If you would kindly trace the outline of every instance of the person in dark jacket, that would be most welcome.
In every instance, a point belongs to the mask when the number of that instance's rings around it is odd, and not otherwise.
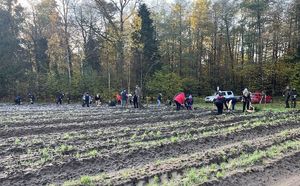
[[[291,99],[291,108],[296,108],[297,96],[297,92],[295,88],[294,87],[290,93]]]
[[[159,93],[157,99],[157,107],[160,107],[162,100],[162,95],[163,94]]]
[[[289,104],[290,96],[290,89],[288,85],[284,91],[283,90],[283,95],[285,98],[285,104],[286,104],[285,108],[290,108]]]
[[[85,93],[83,97],[83,101],[84,101],[82,106],[85,107],[85,104],[88,108],[90,105],[91,97],[88,92],[86,93]]]
[[[30,103],[30,104],[34,104],[35,100],[35,96],[33,94],[29,93],[28,96]]]
[[[243,106],[243,112],[246,112],[244,111],[249,110],[250,106],[251,98],[251,94],[246,87],[243,92],[242,98]]]
[[[123,108],[125,107],[127,103],[127,97],[128,99],[127,95],[127,92],[125,88],[121,93],[122,101],[121,99],[121,104]]]
[[[214,100],[214,104],[215,104],[217,108],[218,114],[222,114],[223,112],[223,108],[224,108],[223,106],[225,102],[225,98],[221,92],[219,92],[217,96]]]
[[[112,100],[111,99],[108,103],[108,106],[113,107],[117,105],[116,101]]]
[[[70,104],[71,102],[71,94],[69,93],[67,93],[67,103]]]
[[[16,96],[15,99],[15,104],[17,105],[21,105],[21,100],[22,100],[21,96]]]
[[[138,108],[138,97],[134,92],[133,100],[134,108]]]
[[[64,97],[64,93],[58,93],[56,97],[56,103],[61,105],[62,103],[62,101]]]
[[[193,110],[193,98],[191,94],[186,98],[185,105],[186,109],[187,107],[187,110]]]

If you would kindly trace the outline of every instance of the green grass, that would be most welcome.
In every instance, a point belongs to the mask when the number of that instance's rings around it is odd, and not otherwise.
[[[55,151],[60,154],[64,154],[64,153],[73,149],[74,148],[70,145],[66,145],[62,144],[62,145],[56,148]]]
[[[244,168],[255,165],[258,163],[263,164],[263,162],[269,159],[274,159],[279,157],[291,150],[298,151],[300,147],[300,141],[296,141],[290,140],[263,150],[257,150],[252,153],[247,154],[243,154],[236,158],[232,159],[227,162],[222,162],[220,166],[214,164],[198,169],[193,168],[186,172],[181,181],[183,183],[177,185],[196,185],[205,183],[208,179],[219,179],[224,177],[229,172],[239,168]],[[221,169],[217,169],[218,166]]]
[[[219,135],[223,135],[228,134],[239,131],[243,131],[252,129],[257,127],[264,126],[276,126],[280,125],[288,119],[286,118],[279,118],[273,117],[275,118],[268,118],[267,122],[259,120],[254,120],[250,122],[244,123],[237,125],[232,126],[225,128],[218,128],[213,130],[201,132],[200,130],[198,134],[197,134],[191,137],[189,136],[190,134],[185,133],[178,135],[174,136],[175,134],[169,138],[159,139],[161,140],[146,141],[142,141],[133,142],[129,145],[132,147],[141,148],[139,147],[150,148],[154,146],[158,146],[160,144],[164,144],[175,143],[180,141],[193,140],[199,139],[201,137],[205,137]],[[293,116],[288,117],[293,120],[297,120],[299,116],[295,115]]]
[[[90,176],[82,176],[80,179],[80,183],[83,185],[87,186],[92,185],[92,180]]]
[[[245,147],[251,145],[245,142],[244,147],[230,147],[231,154],[237,154],[238,156],[232,159],[228,158],[224,150],[219,151],[212,153],[216,156],[226,156],[220,162],[216,163],[209,164],[199,168],[194,168],[188,169],[180,180],[176,178],[169,180],[170,181],[162,180],[162,182],[166,181],[166,183],[158,183],[159,179],[155,176],[148,185],[155,186],[153,185],[195,185],[203,183],[213,179],[220,179],[224,177],[231,171],[237,169],[244,168],[259,164],[262,165],[267,160],[268,160],[280,157],[286,153],[291,152],[298,151],[300,147],[300,140],[289,140],[287,141],[283,140],[283,142],[277,144],[261,150],[257,150],[253,152],[249,153],[241,153],[236,152],[241,149],[249,149]],[[140,172],[141,175],[147,174],[147,167],[144,169],[126,169],[121,171],[116,175],[120,175],[124,179],[128,179]],[[115,175],[103,174],[98,175],[100,176],[92,176],[90,177],[92,184],[101,183],[105,183],[109,184]],[[284,138],[288,136],[292,136],[299,133],[299,129],[294,129],[292,130],[286,130],[276,134],[274,141]],[[179,159],[170,159],[163,161],[161,160],[156,162],[156,165],[171,164],[174,162],[178,162]],[[80,185],[82,182],[81,178],[80,180],[76,180],[65,182],[64,185]],[[212,154],[208,155],[211,156]]]

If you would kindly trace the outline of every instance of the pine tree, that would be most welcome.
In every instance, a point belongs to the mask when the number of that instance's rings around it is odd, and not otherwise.
[[[1,83],[0,92],[0,97],[7,95],[9,93],[18,93],[18,85],[23,81],[27,63],[26,62],[24,49],[22,47],[22,41],[20,38],[20,34],[21,26],[24,20],[23,17],[23,8],[18,5],[16,5],[14,1],[9,0],[5,0],[0,2],[0,85]]]
[[[147,78],[153,74],[156,70],[160,69],[161,66],[160,61],[160,57],[158,49],[158,42],[156,38],[156,33],[152,18],[151,19],[151,14],[146,4],[141,4],[139,8],[138,15],[141,19],[141,28],[139,32],[139,36],[140,36],[139,40],[143,47],[143,73],[145,78]]]

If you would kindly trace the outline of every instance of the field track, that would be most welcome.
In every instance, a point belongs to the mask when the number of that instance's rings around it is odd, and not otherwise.
[[[20,106],[0,105],[0,181],[1,185],[77,185],[213,185],[286,185],[295,183],[299,180],[300,170],[300,112],[295,110],[280,113],[262,112],[244,115],[238,112],[234,115],[229,113],[218,116],[208,110],[182,111],[178,112],[166,107],[160,109],[154,108],[141,110],[101,107],[83,108],[77,105],[55,106],[57,105]]]

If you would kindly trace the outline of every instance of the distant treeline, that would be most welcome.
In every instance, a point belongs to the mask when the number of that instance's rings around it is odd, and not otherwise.
[[[50,0],[33,1],[32,6],[24,9],[17,0],[1,0],[0,8],[0,99],[10,99],[17,95],[25,96],[30,92],[34,94],[41,100],[52,100],[58,92],[68,93],[77,98],[87,91],[93,94],[99,93],[106,98],[112,98],[125,87],[131,93],[138,84],[142,89],[144,95],[156,95],[161,92],[164,96],[170,97],[181,90],[196,95],[207,95],[212,93],[218,85],[222,90],[231,90],[238,94],[246,87],[251,91],[264,90],[269,94],[280,95],[285,86],[296,87],[300,92],[300,0],[294,0],[289,1],[281,0],[268,1],[262,0],[216,0],[212,2],[208,0],[178,1],[171,3],[162,0],[156,5],[152,3],[151,7],[136,0],[121,1],[115,0],[92,0],[88,1]]]

